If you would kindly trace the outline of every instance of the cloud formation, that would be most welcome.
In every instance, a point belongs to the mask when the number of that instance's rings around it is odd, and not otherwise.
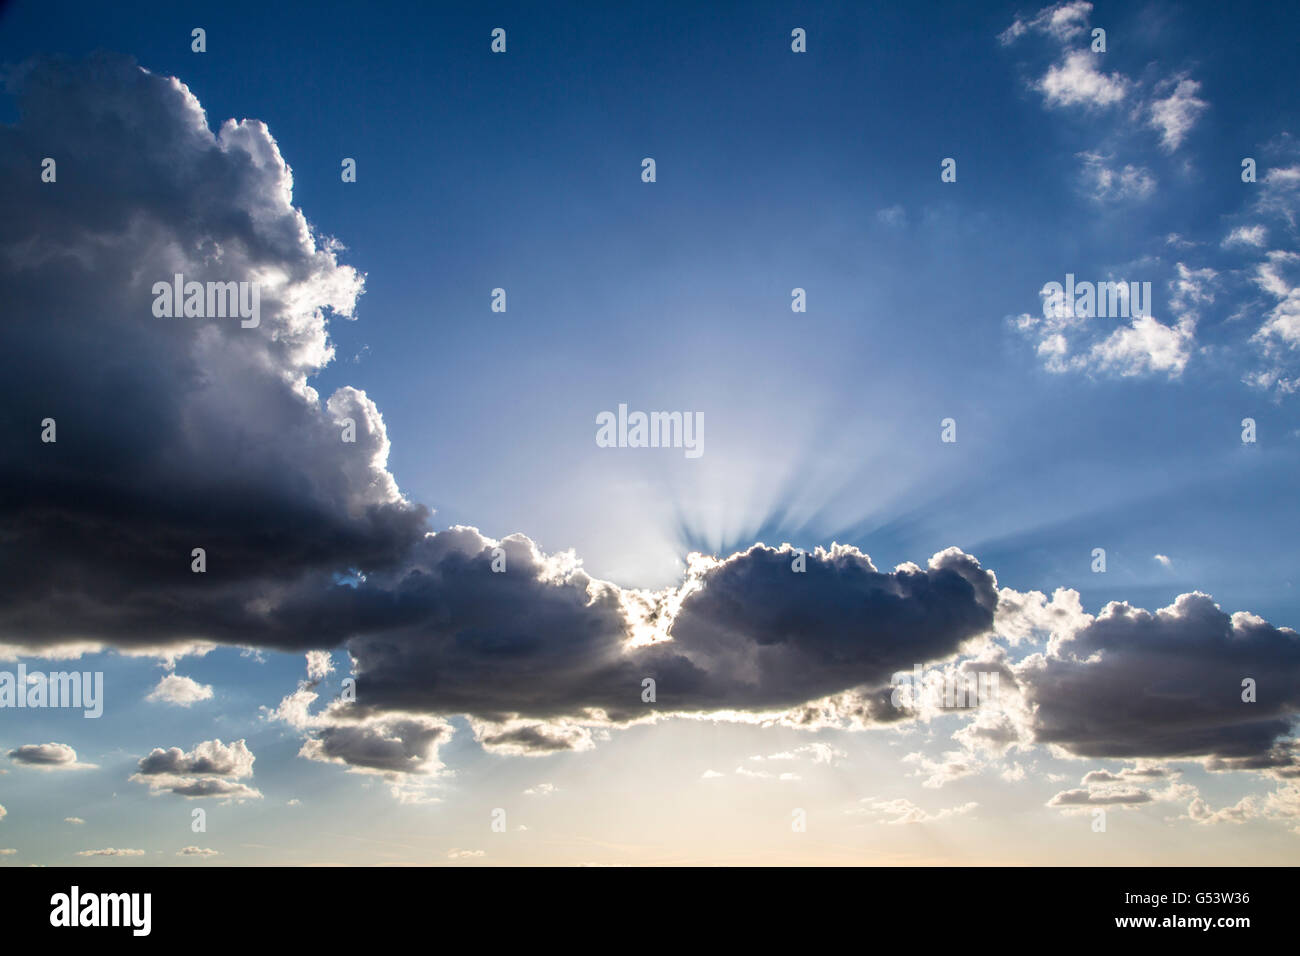
[[[16,763],[47,770],[64,770],[93,769],[95,765],[78,762],[76,752],[71,746],[62,743],[50,742],[51,743],[24,745],[11,750],[6,755]]]

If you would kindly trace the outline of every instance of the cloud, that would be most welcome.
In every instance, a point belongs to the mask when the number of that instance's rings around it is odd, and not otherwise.
[[[750,761],[791,761],[803,758],[809,759],[814,763],[822,763],[830,765],[837,765],[847,757],[846,753],[825,743],[819,742],[797,747],[791,750],[765,755],[755,755],[750,757]]]
[[[96,765],[78,762],[75,750],[69,745],[53,742],[42,744],[24,745],[9,751],[7,756],[16,763],[47,770],[69,770],[94,769]]]
[[[448,859],[463,859],[480,858],[486,855],[485,851],[481,850],[469,850],[453,848],[448,853]]]
[[[859,801],[859,805],[847,812],[854,814],[883,817],[875,822],[890,825],[903,825],[936,822],[953,817],[967,815],[980,805],[975,801],[933,812],[926,811],[904,798],[889,800],[880,800],[873,797],[867,797]]]
[[[139,761],[139,774],[146,775],[176,774],[225,776],[237,778],[251,776],[255,757],[242,739],[226,745],[218,739],[199,743],[190,753],[175,747],[165,750],[156,747],[145,757]]]
[[[218,850],[207,848],[202,848],[195,846],[187,846],[177,852],[176,856],[191,856],[208,857],[220,855]]]
[[[890,227],[898,227],[906,225],[907,220],[905,208],[900,204],[896,204],[892,206],[878,210],[876,216],[878,221]]]
[[[1095,151],[1085,151],[1078,154],[1083,164],[1084,192],[1093,200],[1099,202],[1120,202],[1145,200],[1152,195],[1157,185],[1155,177],[1147,167],[1126,164],[1121,168],[1114,168],[1110,165],[1111,159]]]
[[[65,817],[63,822],[74,825],[84,825],[86,821],[84,819],[77,817]]]
[[[1195,97],[1200,88],[1199,83],[1183,75],[1167,81],[1163,85],[1164,89],[1172,88],[1168,95],[1154,100],[1149,104],[1150,125],[1161,133],[1161,145],[1170,153],[1180,146],[1200,116],[1208,107],[1208,103]]]
[[[138,762],[138,771],[130,777],[132,781],[147,784],[152,792],[168,792],[191,799],[212,797],[238,801],[261,798],[261,792],[238,781],[252,776],[255,757],[242,739],[227,745],[218,739],[199,743],[189,753],[175,747],[166,750],[155,748]]]
[[[1045,651],[1032,654],[1010,667],[1031,715],[1025,730],[1037,744],[1053,744],[1076,756],[1123,758],[1213,757],[1228,760],[1271,760],[1274,766],[1293,766],[1295,757],[1275,749],[1275,742],[1288,736],[1300,703],[1300,635],[1247,613],[1225,614],[1208,595],[1188,592],[1155,613],[1115,601],[1077,631],[1055,635]],[[1248,677],[1267,682],[1271,691],[1251,704],[1242,700],[1242,681]]]
[[[1034,32],[1047,35],[1063,45],[1084,36],[1093,5],[1085,0],[1074,0],[1069,2],[1043,8],[1035,17],[1027,21],[1018,18],[998,37],[1004,45],[1009,45],[1028,33]]]
[[[1105,74],[1096,68],[1097,56],[1089,51],[1075,51],[1068,54],[1062,63],[1052,66],[1037,85],[1049,107],[1082,106],[1092,108],[1107,107],[1121,102],[1127,94],[1130,86],[1129,81],[1119,73]]]
[[[1172,562],[1168,556],[1156,553],[1158,554],[1153,555],[1153,559],[1165,567],[1170,567]]]
[[[1265,226],[1258,225],[1236,227],[1222,240],[1222,246],[1226,247],[1241,245],[1259,248],[1266,244],[1268,232]]]
[[[188,677],[169,674],[161,678],[159,682],[145,698],[149,701],[159,701],[187,707],[196,702],[213,698],[213,688],[209,685],[201,684]]]
[[[146,850],[138,849],[121,849],[109,847],[101,849],[80,851],[75,855],[86,857],[94,857],[98,856],[109,857],[123,857],[140,856],[145,855]]]
[[[1059,792],[1048,801],[1047,806],[1054,807],[1096,806],[1121,805],[1134,805],[1152,802],[1152,797],[1144,791],[1134,789],[1122,790],[1107,790],[1101,791],[1086,789],[1074,789]]]
[[[335,669],[330,651],[313,650],[306,652],[308,681],[316,682],[321,681]]]
[[[299,599],[331,589],[334,571],[392,563],[423,533],[428,511],[403,499],[385,465],[388,446],[381,415],[363,392],[343,387],[323,401],[307,380],[332,359],[327,317],[352,318],[363,277],[338,261],[339,245],[314,233],[292,201],[292,175],[264,123],[228,121],[214,134],[197,99],[177,80],[147,72],[128,59],[105,54],[78,61],[36,60],[13,73],[20,123],[6,128],[0,155],[0,251],[8,306],[16,314],[45,316],[41,323],[9,322],[0,327],[0,372],[12,403],[0,446],[0,478],[11,491],[0,505],[0,531],[9,545],[0,556],[0,634],[21,634],[29,647],[64,644],[76,634],[84,647],[156,648],[207,642],[287,648],[337,643],[345,633],[330,626],[329,601]],[[261,323],[250,329],[233,320],[154,317],[152,286],[179,273],[195,281],[252,281],[261,287]],[[33,149],[44,155],[88,157],[77,172],[38,192],[21,173]],[[49,418],[57,423],[57,443],[32,442],[27,424]],[[207,572],[191,572],[192,548],[206,549]],[[356,443],[341,441],[342,422],[355,421]]]
[[[529,788],[523,791],[524,795],[543,796],[548,796],[557,790],[554,784],[544,782]]]
[[[591,579],[573,554],[545,555],[522,534],[493,541],[466,527],[428,534],[428,510],[403,498],[387,468],[388,441],[380,412],[362,392],[344,386],[323,402],[308,380],[332,359],[327,322],[353,316],[363,278],[338,260],[341,246],[315,233],[292,201],[292,175],[268,129],[258,121],[227,122],[214,134],[200,105],[182,83],[105,54],[82,61],[34,60],[13,79],[22,118],[0,155],[0,195],[11,214],[0,225],[0,247],[16,311],[50,316],[48,323],[0,327],[0,370],[17,398],[8,423],[56,418],[60,441],[48,446],[16,433],[0,444],[0,469],[21,492],[0,504],[0,532],[21,561],[0,559],[0,633],[21,633],[28,644],[58,646],[78,634],[84,647],[162,648],[214,644],[315,651],[345,643],[355,659],[360,706],[313,716],[303,756],[386,773],[425,769],[450,731],[441,715],[468,714],[482,746],[503,753],[542,753],[591,747],[592,728],[671,713],[778,713],[848,693],[863,720],[896,720],[879,698],[892,671],[949,655],[990,625],[996,596],[992,575],[956,549],[936,554],[929,567],[880,572],[856,549],[839,547],[809,555],[808,573],[793,577],[790,550],[758,546],[725,559],[697,558],[680,586],[651,594]],[[263,285],[259,327],[215,319],[159,319],[152,314],[152,283],[179,273],[202,280],[257,281]],[[39,192],[18,172],[34,150],[99,157],[81,176]],[[489,573],[493,547],[508,552],[509,573]],[[213,792],[230,783],[179,783],[176,792]],[[641,681],[658,682],[657,706],[640,702]],[[195,547],[206,549],[206,572],[190,570]],[[344,419],[355,422],[356,443],[341,441]],[[103,364],[108,353],[133,355],[132,363]],[[321,675],[322,657],[310,657],[309,678]]]

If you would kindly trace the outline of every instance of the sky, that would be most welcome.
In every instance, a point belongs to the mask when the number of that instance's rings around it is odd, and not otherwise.
[[[8,398],[0,467],[0,865],[438,864],[1295,864],[1300,858],[1300,605],[1295,588],[1300,381],[1300,124],[1291,75],[1298,12],[1288,4],[721,4],[600,9],[588,4],[200,4],[177,8],[17,2],[0,6],[0,371]],[[104,713],[3,707],[4,671],[102,673]],[[258,317],[160,315],[155,283],[256,284]],[[701,423],[694,447],[607,447],[598,424],[621,407]],[[1137,283],[1120,316],[1050,309],[1051,283]],[[944,705],[943,675],[997,675],[997,689],[973,709]],[[899,703],[897,689],[920,666],[926,691]]]

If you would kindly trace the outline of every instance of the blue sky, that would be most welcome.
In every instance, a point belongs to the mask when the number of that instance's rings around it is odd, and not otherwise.
[[[1075,589],[1088,615],[1114,600],[1154,610],[1196,590],[1283,628],[1300,626],[1295,580],[1297,427],[1295,289],[1297,110],[1292,75],[1297,11],[1288,5],[1110,4],[1060,6],[799,4],[670,5],[599,10],[587,4],[485,6],[221,4],[178,11],[14,2],[0,17],[0,63],[113,50],[187,86],[215,131],[228,117],[263,120],[292,173],[293,204],[366,280],[352,320],[329,319],[334,359],[309,378],[321,397],[351,385],[375,403],[391,446],[386,466],[407,499],[432,507],[431,530],[470,524],[491,540],[522,532],[547,554],[574,550],[591,576],[631,590],[676,587],[692,550],[723,558],[754,545],[856,546],[884,570],[957,546],[1018,593]],[[160,806],[183,827],[191,803],[126,780],[150,748],[247,738],[262,799],[213,808],[238,823],[240,837],[178,836],[239,862],[406,859],[478,846],[471,821],[495,799],[552,806],[568,794],[612,793],[658,753],[690,754],[691,780],[662,782],[665,793],[696,786],[703,770],[827,738],[859,769],[897,762],[887,732],[803,731],[685,720],[615,731],[594,749],[539,758],[483,753],[462,714],[443,714],[458,730],[441,749],[440,805],[400,805],[375,781],[297,756],[302,736],[266,716],[303,676],[302,654],[223,647],[175,666],[214,695],[184,707],[143,699],[166,670],[152,657],[86,656],[107,674],[111,720],[53,711],[0,722],[4,747],[63,741],[99,770],[42,772],[15,765],[0,781],[1,841],[19,862],[53,862],[90,846],[167,846],[152,836]],[[1061,361],[1042,321],[1040,289],[1070,273],[1082,280],[1151,282],[1159,340],[1122,336],[1126,320],[1100,319],[1066,330]],[[596,447],[595,415],[618,406],[703,412],[706,454]],[[705,849],[610,812],[589,855],[616,861],[614,846],[651,844],[632,859],[734,858],[749,838],[739,831]],[[936,797],[910,776],[818,777],[816,804],[843,815],[836,797]],[[932,845],[914,834],[872,849],[915,861],[977,859],[1006,818]],[[581,812],[551,811],[554,843],[510,850],[512,861],[583,860]],[[1246,827],[1197,830],[1224,853],[1265,847],[1280,824],[1264,814]],[[1026,819],[1088,861],[1087,833],[1060,837],[1062,813],[1042,807],[1060,782],[1024,798]],[[1178,855],[1177,828],[1154,813],[1126,852]],[[1253,793],[1244,780],[1185,769],[1214,807]],[[355,813],[360,820],[322,851],[276,841]],[[943,806],[996,803],[998,770],[979,776]],[[919,731],[930,759],[948,750],[945,717]],[[323,687],[336,694],[349,664],[341,649]],[[850,837],[808,856],[856,858]],[[808,53],[791,53],[791,28],[807,29]],[[489,52],[491,29],[507,29],[507,53]],[[1033,859],[1032,840],[1021,840],[1004,861]],[[207,52],[190,52],[191,28],[206,29]],[[342,158],[356,158],[357,182],[340,182]],[[1089,50],[1092,27],[1106,29],[1106,52]],[[791,312],[793,288],[807,290],[807,313]],[[495,287],[507,289],[508,311],[489,310]],[[1041,752],[1038,779],[1065,770]],[[1242,158],[1257,160],[1258,181],[1242,182]],[[956,159],[957,182],[940,181],[943,158]],[[656,159],[657,181],[641,182],[642,158]],[[957,442],[940,441],[941,420],[956,420]],[[1258,441],[1242,443],[1242,419],[1255,419]],[[1092,572],[1093,549],[1106,549],[1106,573]],[[557,794],[520,796],[555,777]],[[13,96],[0,119],[19,121]]]

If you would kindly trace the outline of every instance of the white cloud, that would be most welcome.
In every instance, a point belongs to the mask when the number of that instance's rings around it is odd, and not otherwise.
[[[1028,21],[1017,18],[998,38],[1003,45],[1008,45],[1031,31],[1047,35],[1064,44],[1084,35],[1093,5],[1085,0],[1075,0],[1041,9],[1034,18]]]
[[[308,680],[315,682],[322,680],[334,670],[334,666],[331,653],[328,651],[315,650],[306,652]]]
[[[1083,161],[1084,192],[1096,201],[1105,202],[1148,199],[1157,187],[1155,178],[1148,168],[1126,164],[1121,168],[1113,168],[1110,164],[1110,159],[1096,152],[1089,151],[1078,154]]]
[[[1195,322],[1188,318],[1181,319],[1176,326],[1168,326],[1149,316],[1131,318],[1129,325],[1118,328],[1105,339],[1092,347],[1082,366],[1113,371],[1124,377],[1136,376],[1145,372],[1165,372],[1171,377],[1180,376],[1187,365],[1195,338]]]
[[[1177,149],[1191,130],[1199,117],[1208,107],[1208,103],[1196,97],[1200,84],[1184,75],[1166,82],[1165,86],[1173,84],[1173,91],[1166,97],[1153,100],[1149,107],[1150,125],[1161,133],[1162,147],[1171,152]]]
[[[1241,245],[1256,247],[1263,247],[1267,241],[1267,229],[1261,225],[1253,225],[1251,226],[1241,226],[1234,229],[1225,237],[1221,244],[1225,248],[1230,246]]]
[[[149,701],[160,701],[184,707],[188,707],[197,702],[213,698],[213,687],[199,683],[188,677],[174,674],[169,674],[161,678],[159,682],[145,698]]]
[[[1051,67],[1036,86],[1044,95],[1047,105],[1060,107],[1077,106],[1096,108],[1111,106],[1122,101],[1127,94],[1131,83],[1120,73],[1104,74],[1096,68],[1097,57],[1089,51],[1074,51],[1066,56],[1064,61]]]

